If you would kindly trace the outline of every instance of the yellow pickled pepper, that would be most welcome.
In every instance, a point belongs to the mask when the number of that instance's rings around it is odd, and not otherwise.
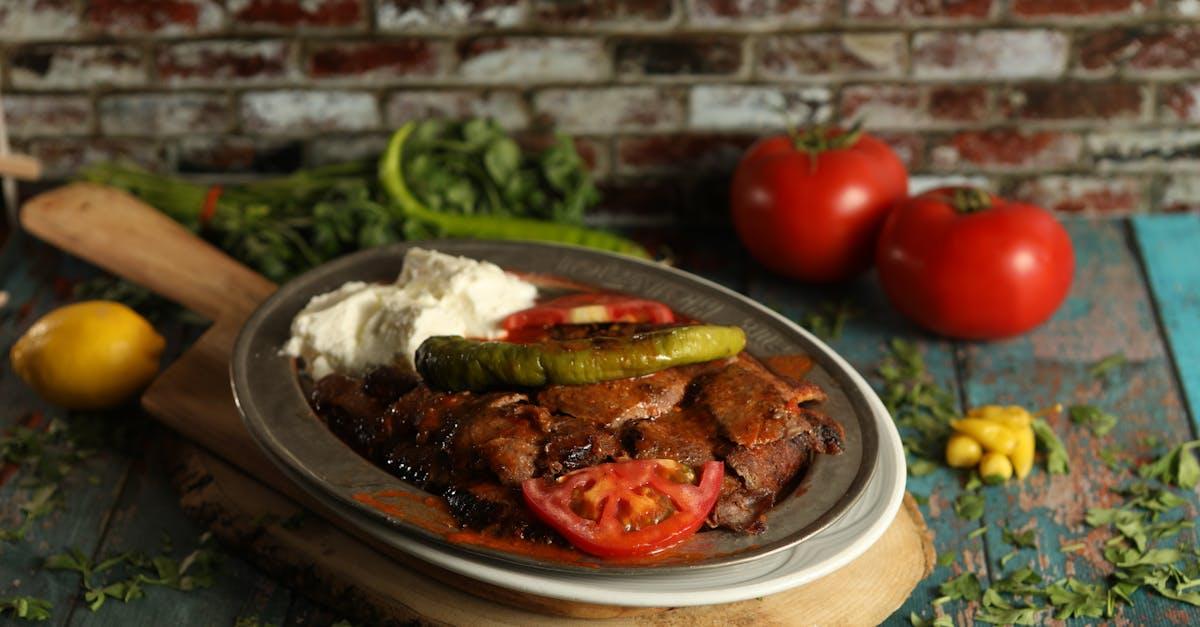
[[[976,440],[987,450],[1005,455],[1012,453],[1016,444],[1015,433],[1005,425],[995,421],[969,417],[951,421],[951,425],[954,430],[967,435]]]

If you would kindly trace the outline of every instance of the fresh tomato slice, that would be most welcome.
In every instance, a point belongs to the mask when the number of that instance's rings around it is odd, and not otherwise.
[[[673,460],[635,460],[602,464],[572,472],[556,479],[534,478],[521,483],[525,502],[536,515],[566,538],[573,546],[585,552],[602,557],[628,557],[657,553],[678,544],[695,533],[706,518],[718,498],[724,470],[724,462],[714,461],[703,464],[698,483],[693,469]]]
[[[564,324],[583,324],[613,322],[652,323],[670,323],[675,321],[674,313],[665,304],[651,300],[634,298],[618,294],[595,292],[585,292],[556,298],[510,315],[502,321],[503,328],[510,331],[526,328],[541,328]]]

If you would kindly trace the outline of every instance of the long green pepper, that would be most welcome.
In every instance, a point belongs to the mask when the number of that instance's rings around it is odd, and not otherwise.
[[[409,122],[396,131],[379,163],[378,175],[381,186],[407,219],[424,223],[443,236],[488,239],[549,241],[576,245],[615,252],[641,258],[650,258],[648,252],[639,244],[617,235],[583,227],[521,218],[500,217],[439,213],[426,207],[414,197],[404,180],[403,160],[405,143],[415,127],[415,122]]]
[[[721,359],[738,354],[745,346],[745,333],[737,326],[693,325],[656,330],[627,337],[596,337],[578,340],[550,341],[534,344],[471,340],[458,336],[437,336],[426,339],[416,350],[416,369],[432,387],[452,391],[481,391],[506,386],[539,387],[550,385],[579,385],[646,375],[672,367]]]

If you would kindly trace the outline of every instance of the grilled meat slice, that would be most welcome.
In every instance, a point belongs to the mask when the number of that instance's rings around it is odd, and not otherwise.
[[[523,504],[518,491],[486,482],[453,487],[441,493],[451,513],[460,524],[468,528],[545,544],[562,542],[555,533],[533,516]]]
[[[486,394],[455,409],[456,421],[461,425],[454,442],[453,457],[456,465],[463,470],[485,468],[491,471],[502,484],[512,486],[535,476],[543,437],[536,427],[543,419],[544,409],[527,403],[524,394]]]
[[[773,495],[778,494],[797,474],[808,462],[812,450],[806,443],[802,437],[789,440],[781,440],[752,448],[738,447],[725,458],[727,468],[737,475],[748,490],[756,492],[767,492]]]
[[[414,373],[391,366],[384,366],[372,370],[365,375],[362,386],[364,393],[385,403],[393,403],[420,383],[419,377]]]
[[[583,385],[561,385],[549,386],[537,394],[537,403],[553,412],[561,413],[587,420],[600,426],[615,429],[630,420],[656,417],[669,411],[681,401],[690,378],[685,368],[672,368],[641,377],[622,379]]]
[[[324,418],[331,431],[361,455],[373,457],[380,445],[392,436],[393,424],[384,413],[385,403],[365,393],[361,380],[339,375],[329,375],[317,382],[312,391],[310,401],[318,414]]]
[[[753,359],[743,355],[732,364],[717,372],[701,376],[694,383],[696,405],[708,411],[717,421],[724,436],[737,445],[751,447],[794,437],[817,428],[800,409],[800,403],[824,400],[825,396],[818,386],[806,383],[791,384],[774,375]]]
[[[737,477],[726,475],[723,480],[720,495],[708,519],[708,525],[712,527],[721,527],[752,534],[760,533],[766,529],[765,514],[774,502],[773,494],[748,490]]]
[[[588,420],[570,417],[561,417],[552,425],[545,447],[545,469],[547,474],[553,476],[610,461],[615,457],[624,453],[615,434]]]
[[[715,422],[706,413],[682,410],[673,412],[652,420],[641,420],[628,424],[624,431],[623,439],[631,456],[638,459],[672,459],[691,466],[696,466],[719,458],[728,446],[718,434]]]

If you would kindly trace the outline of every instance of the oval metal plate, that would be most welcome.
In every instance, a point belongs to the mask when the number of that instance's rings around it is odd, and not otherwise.
[[[285,284],[250,316],[236,341],[231,366],[234,395],[248,431],[273,460],[323,494],[426,541],[517,564],[563,572],[611,573],[617,575],[724,566],[749,561],[796,545],[836,520],[861,494],[876,465],[878,438],[868,401],[835,362],[831,350],[789,320],[736,292],[682,271],[654,263],[578,247],[539,243],[465,240],[434,240],[398,244],[356,253],[322,265]],[[820,385],[830,396],[821,409],[845,426],[845,453],[835,456],[819,455],[797,488],[767,513],[768,531],[754,537],[721,530],[706,531],[661,556],[616,562],[587,556],[571,550],[525,550],[524,545],[487,542],[460,529],[438,498],[398,479],[361,457],[332,434],[308,406],[291,359],[280,354],[294,317],[313,296],[336,288],[348,281],[393,281],[400,271],[406,250],[415,246],[490,261],[508,270],[556,275],[594,286],[662,301],[686,316],[712,323],[742,326],[748,337],[747,351],[756,356],[808,354],[816,364],[807,379]]]

